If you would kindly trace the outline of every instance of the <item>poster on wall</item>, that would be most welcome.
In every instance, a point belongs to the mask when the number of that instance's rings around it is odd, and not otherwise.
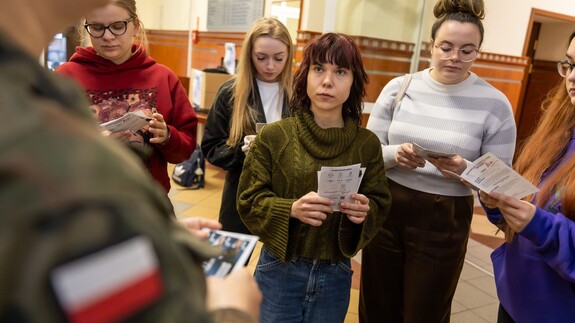
[[[264,8],[264,0],[208,0],[207,31],[247,31],[255,19],[263,16]]]

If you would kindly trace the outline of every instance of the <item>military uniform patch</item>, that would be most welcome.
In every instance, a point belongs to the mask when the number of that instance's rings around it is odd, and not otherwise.
[[[118,321],[128,317],[157,300],[162,292],[162,285],[158,262],[153,246],[149,238],[142,236],[138,236],[89,255],[57,267],[51,272],[51,282],[57,297],[66,315],[71,322],[103,322]]]

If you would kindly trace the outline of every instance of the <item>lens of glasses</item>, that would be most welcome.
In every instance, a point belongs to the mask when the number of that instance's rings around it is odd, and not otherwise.
[[[459,60],[463,62],[469,62],[473,61],[476,57],[478,51],[474,48],[465,47],[458,50],[457,52]],[[451,59],[454,55],[456,49],[448,47],[436,46],[439,50],[439,57],[443,60],[447,60]]]
[[[559,61],[561,62],[557,62],[557,69],[559,74],[563,77],[565,77],[569,75],[572,71],[575,66],[566,61]]]
[[[114,36],[120,36],[124,34],[127,30],[127,23],[130,21],[126,21],[118,21],[106,26],[102,24],[86,24],[85,27],[87,31],[92,37],[99,38],[103,37],[107,28]]]

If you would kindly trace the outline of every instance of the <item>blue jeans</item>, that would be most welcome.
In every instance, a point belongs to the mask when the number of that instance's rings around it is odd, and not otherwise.
[[[351,268],[349,259],[341,261],[332,261],[297,258],[290,261],[284,262],[276,257],[263,246],[254,275],[263,296],[260,317],[260,322],[269,323],[287,322],[291,323],[302,322],[312,322],[335,323],[344,321],[349,306],[351,282],[353,272]]]

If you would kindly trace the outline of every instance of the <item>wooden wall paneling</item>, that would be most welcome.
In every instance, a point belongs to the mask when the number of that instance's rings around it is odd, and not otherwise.
[[[184,76],[178,76],[180,82],[186,91],[186,94],[190,95],[190,77]]]
[[[561,76],[557,73],[556,62],[552,61],[548,61],[534,60],[531,75],[532,76],[526,87],[524,102],[521,113],[519,117],[517,140],[520,145],[532,131],[536,125],[541,115],[541,105],[544,99],[552,88],[556,86],[559,82],[563,80]]]
[[[431,63],[431,54],[429,50],[424,48],[421,49],[419,59],[418,65],[418,69],[416,70],[420,71],[429,68]]]
[[[165,65],[174,71],[175,74],[179,76],[188,76],[188,66],[187,62],[188,56],[188,31],[158,30],[147,30],[147,34],[149,51],[149,55],[160,63]]]
[[[369,78],[369,82],[366,88],[366,97],[363,99],[367,102],[375,102],[384,86],[392,79],[405,74],[409,72],[410,66],[410,62],[413,51],[403,51],[383,49],[364,48],[360,46],[365,69]]]
[[[295,48],[294,59],[295,62],[298,67],[303,58],[303,49],[306,43],[310,40],[321,35],[321,33],[319,32],[307,31],[298,31]]]
[[[369,80],[369,84],[367,85],[366,92],[366,96],[364,99],[365,102],[375,102],[385,85],[394,78],[397,76],[395,75],[388,75],[378,74],[371,72],[373,73],[368,73]]]
[[[511,80],[521,82],[525,73],[525,66],[519,66],[499,64],[493,64],[489,62],[478,60],[472,67],[472,71],[481,76],[485,78],[505,79],[511,81]]]
[[[529,61],[527,57],[510,56],[493,53],[481,53],[474,64],[471,70],[479,76],[501,91],[506,95],[512,106],[517,124],[519,113],[519,105],[521,101],[521,94],[526,74],[528,73],[528,63]]]
[[[192,45],[192,57],[191,68],[202,70],[206,68],[214,68],[221,65],[222,59],[225,54],[225,43],[235,43],[236,59],[239,59],[245,35],[245,32],[220,32],[200,31],[198,34],[198,42]]]
[[[366,70],[370,81],[367,87],[366,102],[374,102],[385,85],[393,78],[409,72],[410,61],[413,54],[414,45],[411,43],[357,36],[352,36],[360,49]],[[528,58],[482,52],[473,66],[472,70],[506,95],[513,106],[514,112],[518,115],[518,105],[521,100],[521,89],[525,81],[528,65]],[[170,67],[179,76],[188,76],[187,54],[188,44],[188,31],[170,31],[148,30],[150,53],[157,61]],[[236,58],[239,58],[245,33],[241,32],[199,32],[197,43],[192,45],[192,61],[189,66],[196,69],[213,68],[219,66],[224,55],[224,44],[229,41],[236,44]],[[320,32],[299,31],[296,44],[295,61],[296,68],[301,61],[303,48],[309,40],[322,34]],[[423,43],[419,64],[420,70],[428,67],[430,58],[429,43]]]

